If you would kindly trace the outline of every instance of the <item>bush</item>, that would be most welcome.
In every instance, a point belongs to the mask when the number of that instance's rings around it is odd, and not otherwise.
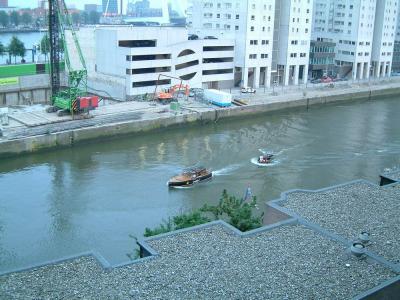
[[[205,205],[202,208],[186,214],[181,214],[162,222],[160,225],[153,229],[147,228],[145,230],[144,236],[148,237],[176,230],[195,226],[210,222],[211,220],[208,215],[212,216],[214,220],[223,220],[242,231],[248,231],[262,226],[264,212],[257,216],[253,216],[254,209],[258,209],[257,204],[256,197],[254,197],[248,202],[233,196],[229,196],[226,190],[224,190],[218,205],[215,206]]]

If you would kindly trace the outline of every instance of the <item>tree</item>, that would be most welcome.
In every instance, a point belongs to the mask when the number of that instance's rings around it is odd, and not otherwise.
[[[143,236],[147,237],[169,232],[175,230],[186,228],[206,223],[211,221],[209,214],[216,220],[223,220],[242,231],[248,231],[262,226],[264,213],[254,215],[254,210],[258,209],[257,204],[256,197],[254,197],[249,201],[231,196],[224,190],[218,205],[213,206],[205,205],[199,209],[187,214],[182,214],[169,219],[153,229],[146,228]]]
[[[73,24],[78,25],[80,23],[81,19],[81,17],[79,13],[73,13],[72,16],[72,20]]]
[[[10,21],[14,26],[18,26],[20,23],[20,14],[19,16],[18,12],[14,11],[12,13],[11,11],[10,17]]]
[[[85,11],[83,11],[81,15],[81,17],[82,23],[87,24],[89,24],[89,14]]]
[[[40,44],[40,52],[45,55],[45,61],[47,61],[47,56],[50,51],[50,42],[49,37],[46,33],[42,38]]]
[[[24,25],[28,25],[32,24],[33,19],[32,18],[31,14],[27,13],[29,12],[24,12],[21,17],[21,21]]]
[[[3,27],[8,27],[10,20],[8,19],[10,19],[8,14],[4,11],[0,11],[0,25]]]
[[[100,15],[99,13],[95,11],[91,11],[89,14],[89,23],[92,24],[98,24],[100,19]]]
[[[5,54],[6,50],[3,44],[0,42],[0,56],[6,55]]]
[[[13,36],[8,47],[8,51],[11,56],[14,56],[15,62],[16,64],[16,57],[18,56],[22,58],[25,57],[26,48],[25,47],[23,42],[19,40],[16,36]]]

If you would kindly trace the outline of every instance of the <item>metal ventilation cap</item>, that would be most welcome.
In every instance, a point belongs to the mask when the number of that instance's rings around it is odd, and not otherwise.
[[[365,247],[363,243],[359,242],[354,242],[351,247],[350,249],[352,254],[356,256],[357,257],[361,257],[365,252]]]
[[[360,233],[359,238],[361,242],[365,245],[366,244],[370,241],[370,236],[369,232],[364,231]]]

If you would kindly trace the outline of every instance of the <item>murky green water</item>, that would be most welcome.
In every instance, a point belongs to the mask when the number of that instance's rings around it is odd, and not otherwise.
[[[384,168],[400,164],[400,98],[371,102],[331,105],[265,115],[244,120],[224,121],[211,125],[177,129],[136,137],[129,137],[108,142],[100,142],[74,148],[0,161],[0,272],[95,249],[112,263],[124,262],[134,243],[129,234],[140,236],[146,226],[155,226],[164,218],[209,203],[216,202],[224,188],[241,197],[248,183],[260,201],[275,199],[284,191],[295,188],[315,189],[341,183],[358,178],[364,178],[377,182],[377,176]],[[168,190],[166,181],[183,167],[192,165],[200,161],[217,172],[213,181],[185,190]],[[250,162],[251,158],[258,156],[260,147],[278,152],[276,165],[264,168],[257,167]]]

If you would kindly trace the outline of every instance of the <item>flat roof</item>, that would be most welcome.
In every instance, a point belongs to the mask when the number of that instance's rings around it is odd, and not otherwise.
[[[158,253],[151,259],[144,259],[142,263],[131,264],[105,271],[93,257],[82,257],[29,271],[11,274],[0,277],[0,295],[12,295],[35,298],[56,295],[68,298],[101,298],[105,297],[151,299],[226,299],[233,298],[254,299],[285,299],[289,298],[318,299],[324,298],[349,299],[396,276],[394,272],[383,265],[367,260],[361,260],[348,253],[347,247],[336,241],[327,238],[312,229],[300,224],[287,224],[245,236],[240,235],[222,223],[214,223],[185,231],[147,240],[147,244]]]
[[[370,235],[370,242],[367,246],[368,250],[392,264],[394,268],[400,270],[400,253],[399,249],[400,243],[400,184],[396,184],[380,187],[366,181],[357,181],[351,183],[317,191],[294,191],[285,194],[285,201],[281,202],[281,206],[286,209],[290,214],[298,216],[308,223],[314,224],[331,234],[350,243],[359,239],[360,232],[367,231]]]

